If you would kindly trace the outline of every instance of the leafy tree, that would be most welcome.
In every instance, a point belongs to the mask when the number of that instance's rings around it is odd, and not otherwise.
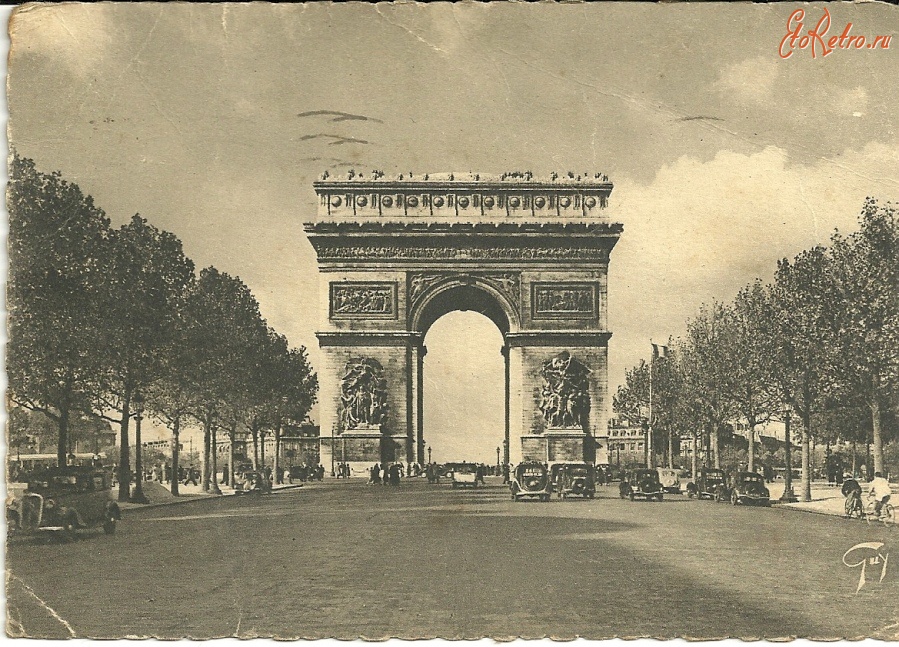
[[[766,327],[764,338],[769,344],[770,369],[783,401],[791,404],[802,421],[801,441],[802,461],[802,501],[811,501],[810,445],[812,417],[823,405],[829,386],[826,368],[829,343],[827,335],[829,314],[835,306],[832,299],[833,293],[830,283],[832,274],[830,262],[824,247],[816,247],[798,254],[792,262],[786,259],[780,261],[763,319]]]
[[[180,312],[188,289],[193,280],[193,263],[184,255],[181,241],[171,233],[158,230],[137,214],[130,222],[110,235],[110,268],[102,284],[105,310],[104,324],[101,330],[102,371],[94,394],[95,410],[105,418],[110,411],[119,415],[114,421],[120,426],[119,501],[128,500],[130,492],[129,422],[133,414],[134,397],[140,398],[161,377],[163,350],[171,344]]]
[[[740,290],[732,306],[724,311],[723,324],[724,328],[723,335],[729,355],[728,368],[720,373],[720,385],[739,413],[746,421],[749,429],[747,455],[749,471],[755,471],[755,443],[756,427],[769,421],[778,408],[777,394],[772,384],[771,366],[764,338],[765,332],[764,319],[767,299],[765,290],[761,283],[757,282]]]
[[[261,376],[260,367],[269,331],[259,311],[258,303],[247,286],[238,278],[209,267],[201,271],[196,287],[187,300],[186,314],[188,321],[187,345],[192,349],[194,374],[191,384],[195,406],[192,416],[204,426],[203,489],[218,491],[215,475],[217,464],[215,432],[229,406],[239,406],[256,404],[248,395],[261,387],[253,379]]]
[[[720,468],[719,430],[734,416],[734,407],[731,399],[722,387],[724,377],[730,366],[725,325],[726,309],[722,304],[716,302],[709,306],[704,305],[695,319],[687,323],[687,334],[683,343],[683,376],[685,396],[694,403],[705,430],[710,437],[715,467]]]
[[[63,180],[58,172],[49,174],[38,171],[33,161],[14,154],[11,164],[7,200],[9,216],[9,337],[7,364],[10,399],[19,405],[46,414],[57,426],[57,460],[61,466],[66,462],[70,421],[76,412],[90,410],[89,394],[98,374],[98,325],[106,318],[98,285],[108,270],[106,253],[109,222],[106,216],[78,186]]]
[[[832,240],[834,298],[829,301],[834,342],[829,366],[836,378],[836,388],[849,397],[856,394],[869,410],[874,466],[875,471],[884,472],[883,447],[883,419],[899,380],[899,222],[894,205],[881,205],[872,199],[867,199],[860,217],[860,229],[846,238],[836,233]]]

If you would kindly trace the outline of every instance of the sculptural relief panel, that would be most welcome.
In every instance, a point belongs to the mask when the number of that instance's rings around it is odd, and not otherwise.
[[[543,380],[540,409],[547,426],[551,429],[582,429],[587,425],[590,408],[589,377],[591,371],[568,351],[563,351],[543,362],[541,376]]]
[[[397,284],[393,282],[330,282],[330,319],[354,319],[358,318],[395,319],[397,315]]]
[[[598,300],[599,287],[597,283],[589,282],[576,282],[542,283],[534,282],[532,286],[531,306],[533,319],[587,319],[594,320],[598,318],[599,307]]]

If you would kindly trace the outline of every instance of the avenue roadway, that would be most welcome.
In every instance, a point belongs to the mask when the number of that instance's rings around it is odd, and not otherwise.
[[[826,516],[774,508],[746,508],[670,496],[662,503],[618,500],[616,487],[600,488],[598,499],[512,503],[504,487],[488,478],[488,488],[464,492],[415,480],[397,488],[333,481],[265,496],[228,497],[128,512],[114,537],[87,531],[74,543],[44,545],[29,541],[10,541],[7,552],[9,633],[34,637],[304,637],[592,637],[893,637],[899,636],[899,530]],[[860,570],[842,565],[843,553],[860,542],[885,542],[882,552],[896,553],[881,583],[881,565],[868,566],[865,586],[856,594]]]

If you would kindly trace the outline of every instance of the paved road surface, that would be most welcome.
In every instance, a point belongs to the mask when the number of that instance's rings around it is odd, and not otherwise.
[[[861,522],[777,509],[746,508],[669,496],[663,503],[621,501],[606,489],[596,501],[511,502],[499,484],[472,492],[414,482],[395,489],[350,481],[317,485],[270,496],[233,497],[130,512],[113,537],[89,533],[70,544],[43,545],[13,540],[8,549],[9,632],[36,637],[194,636],[363,637],[610,637],[614,636],[765,637],[899,637],[899,532]],[[843,553],[858,542],[883,542],[895,561],[880,583],[881,565],[868,566],[865,586],[856,594],[860,571],[841,565]]]

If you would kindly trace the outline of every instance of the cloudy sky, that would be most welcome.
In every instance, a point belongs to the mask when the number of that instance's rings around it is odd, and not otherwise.
[[[384,169],[387,173],[454,171],[604,172],[616,184],[608,213],[626,226],[610,267],[610,383],[618,385],[626,369],[647,355],[649,341],[679,334],[702,301],[731,298],[739,287],[757,277],[770,278],[776,260],[827,239],[833,229],[851,230],[865,195],[899,201],[899,8],[876,3],[828,5],[832,36],[851,24],[852,35],[894,36],[890,49],[837,50],[825,57],[801,49],[785,60],[777,54],[793,4],[549,4],[311,5],[73,5],[28,7],[13,16],[9,83],[10,139],[18,152],[78,183],[119,224],[136,212],[178,235],[199,267],[210,265],[241,277],[253,289],[269,322],[316,358],[314,254],[301,229],[316,207],[311,182],[323,171]],[[468,444],[481,459],[494,458],[502,427],[500,335],[476,314],[460,313],[441,320],[428,336],[428,438],[441,460],[450,460]],[[803,5],[808,31],[823,15],[823,5]],[[342,120],[317,111],[343,111],[366,118]],[[452,354],[464,346],[467,360]]]

